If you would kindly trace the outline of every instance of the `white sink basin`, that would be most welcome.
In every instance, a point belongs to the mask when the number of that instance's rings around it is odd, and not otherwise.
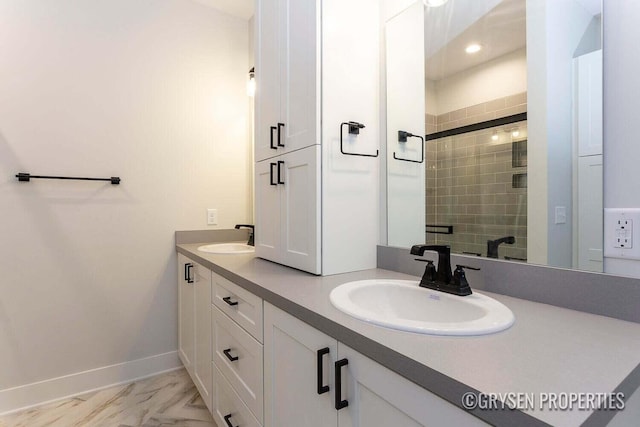
[[[203,252],[215,254],[246,254],[255,252],[255,248],[249,245],[240,243],[222,243],[220,244],[211,244],[198,247],[197,250]]]
[[[377,325],[405,331],[437,335],[455,335],[462,336],[490,334],[509,328],[514,323],[514,316],[510,309],[496,300],[474,291],[472,295],[462,297],[419,287],[417,281],[376,279],[349,282],[335,288],[330,295],[331,303],[338,309],[354,317]]]

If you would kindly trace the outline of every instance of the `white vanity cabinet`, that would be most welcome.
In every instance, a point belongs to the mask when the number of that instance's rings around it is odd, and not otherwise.
[[[256,161],[262,160],[319,143],[320,103],[320,63],[319,59],[320,29],[320,1],[312,0],[258,0],[256,4],[257,43],[256,56],[256,142],[255,157]]]
[[[213,359],[211,365],[213,374],[212,413],[218,425],[261,426],[263,419],[263,404],[264,400],[263,389],[263,303],[262,299],[215,273],[212,273],[211,317]]]
[[[370,0],[256,0],[256,124],[255,243],[257,256],[311,273],[326,275],[375,268],[378,225],[377,217],[379,187],[377,150],[379,146],[380,29],[379,2]],[[359,134],[349,133],[347,122],[356,121],[364,125]]]
[[[319,147],[317,145],[256,163],[256,195],[255,199],[256,219],[255,225],[257,230],[255,244],[257,255],[273,261],[316,274],[320,274],[320,189]]]
[[[211,349],[211,271],[181,254],[178,254],[179,311],[179,357],[193,380],[205,404],[211,411],[212,370],[211,363],[212,354]]]
[[[422,388],[294,317],[267,303],[264,308],[265,320],[265,427],[287,427],[291,426],[320,427],[398,427],[463,425],[467,426],[486,425],[480,420]],[[336,369],[340,369],[339,375],[342,385],[338,400],[347,402],[346,406],[337,411],[336,388]]]

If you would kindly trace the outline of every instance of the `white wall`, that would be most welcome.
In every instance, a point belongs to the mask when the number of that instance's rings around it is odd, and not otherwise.
[[[220,229],[251,220],[251,206],[246,193],[250,180],[246,90],[248,35],[247,22],[190,1],[154,0],[135,1],[33,0],[1,0],[0,7],[0,217],[0,390],[177,350],[177,299],[174,230],[207,228],[205,208],[218,208]],[[121,186],[95,182],[39,180],[20,184],[13,176],[18,172],[37,174],[122,177]]]
[[[437,115],[516,94],[527,92],[527,65],[526,50],[524,48],[507,54],[485,63],[435,82],[436,94],[436,112],[429,108],[429,113]]]
[[[605,208],[640,208],[640,175],[634,174],[638,169],[640,158],[640,146],[638,142],[637,115],[640,110],[640,99],[638,95],[638,75],[637,71],[640,67],[640,45],[638,41],[640,34],[640,2],[633,0],[619,0],[615,2],[603,2],[604,28],[604,181],[605,190],[604,203]],[[624,276],[640,277],[640,261],[605,258],[605,272]]]

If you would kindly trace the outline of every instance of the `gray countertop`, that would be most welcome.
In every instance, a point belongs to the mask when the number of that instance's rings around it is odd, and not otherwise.
[[[337,286],[349,281],[378,278],[406,279],[420,281],[417,277],[382,269],[376,269],[324,277],[316,276],[247,255],[214,255],[196,251],[199,244],[177,244],[177,251],[358,351],[381,364],[456,405],[461,407],[461,396],[468,391],[487,393],[528,393],[534,397],[537,409],[521,411],[515,410],[469,411],[487,422],[498,425],[543,425],[547,423],[555,426],[604,425],[613,415],[612,411],[567,410],[539,410],[541,393],[599,393],[624,392],[628,399],[640,380],[640,324],[595,315],[482,291],[510,308],[517,319],[511,328],[495,334],[471,337],[452,337],[425,335],[393,330],[369,324],[346,315],[332,306],[328,294]]]

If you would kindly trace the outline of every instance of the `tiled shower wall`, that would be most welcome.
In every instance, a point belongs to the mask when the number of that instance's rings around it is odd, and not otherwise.
[[[515,236],[515,245],[500,245],[499,256],[526,259],[527,235],[527,188],[513,188],[513,174],[527,174],[526,166],[514,167],[512,163],[512,142],[527,140],[526,121],[429,141],[426,144],[426,224],[452,225],[454,232],[450,235],[426,233],[426,242],[430,244],[449,244],[455,253],[469,252],[486,256],[487,241],[507,236]],[[463,119],[455,119],[456,125],[451,126],[451,118],[461,116],[461,110],[435,117],[431,129],[449,126],[448,129],[519,113],[526,112],[526,93],[463,109],[468,116]],[[525,101],[525,103],[508,106],[507,102]],[[439,124],[440,119],[448,121]],[[514,136],[516,129],[520,134]],[[492,112],[489,108],[498,108]]]
[[[426,133],[429,134],[452,129],[489,120],[527,112],[527,93],[522,93],[500,98],[487,102],[467,107],[438,115],[426,114]]]

